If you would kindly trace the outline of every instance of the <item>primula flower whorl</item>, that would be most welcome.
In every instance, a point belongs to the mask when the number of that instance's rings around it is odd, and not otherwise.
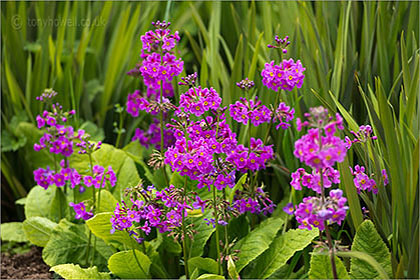
[[[290,91],[294,89],[295,87],[300,88],[302,87],[304,76],[303,71],[307,70],[304,68],[299,60],[295,63],[293,59],[288,60],[283,60],[279,65],[275,65],[273,61],[266,63],[264,68],[261,73],[263,78],[262,83],[269,88],[275,90],[273,91],[278,91],[279,88],[285,90]]]

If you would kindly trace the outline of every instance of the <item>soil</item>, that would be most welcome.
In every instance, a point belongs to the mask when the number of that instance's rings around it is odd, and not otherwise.
[[[49,266],[46,265],[42,259],[41,248],[37,247],[32,247],[30,251],[22,254],[11,255],[7,253],[1,253],[1,279],[53,279],[53,273],[49,272]]]

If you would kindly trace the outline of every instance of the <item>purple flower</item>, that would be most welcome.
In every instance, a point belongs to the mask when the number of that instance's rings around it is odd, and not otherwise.
[[[199,196],[196,196],[196,200],[193,204],[193,208],[196,209],[200,209],[200,207],[203,214],[204,212],[204,210],[206,206],[207,200],[203,201]]]
[[[193,114],[197,116],[200,116],[211,109],[216,110],[220,107],[221,101],[222,100],[217,92],[213,88],[207,89],[209,88],[203,88],[199,87],[195,87],[191,88],[185,93],[180,96],[180,108],[184,109],[184,112]]]
[[[294,211],[294,207],[292,203],[288,203],[283,209],[283,211],[287,213],[289,215],[293,215]]]
[[[281,102],[276,110],[274,114],[273,122],[278,121],[279,123],[276,127],[277,131],[281,126],[282,129],[286,129],[292,125],[289,122],[293,120],[295,111],[293,107],[291,110],[289,106],[288,106],[283,102]]]
[[[256,96],[254,100],[248,100],[242,97],[241,96],[240,101],[236,101],[235,103],[230,105],[230,114],[232,118],[236,121],[245,125],[248,123],[249,119],[255,127],[265,122],[270,122],[272,113],[265,105],[261,105],[261,100],[260,102]]]
[[[76,219],[80,219],[87,220],[94,216],[93,215],[92,212],[88,212],[87,213],[86,208],[83,202],[76,204],[72,202],[69,203],[69,204],[74,210],[76,214],[75,217]]]
[[[292,58],[288,60],[283,60],[279,65],[275,65],[273,61],[265,64],[265,68],[262,70],[261,74],[263,78],[262,83],[269,88],[275,90],[273,91],[278,91],[279,88],[284,90],[291,91],[294,87],[301,88],[304,77],[303,73],[306,69],[302,67],[300,60],[294,62]]]

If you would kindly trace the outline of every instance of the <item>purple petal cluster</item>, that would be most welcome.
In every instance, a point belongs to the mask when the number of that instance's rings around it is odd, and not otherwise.
[[[83,182],[86,187],[90,187],[93,186],[96,188],[105,188],[107,180],[113,188],[113,186],[115,186],[117,179],[115,174],[111,166],[108,166],[107,170],[105,173],[105,168],[101,166],[97,165],[93,166],[93,174],[92,176],[88,175],[83,177]]]
[[[261,73],[263,78],[262,83],[269,88],[277,92],[279,88],[283,90],[291,91],[294,87],[301,88],[304,77],[303,71],[307,70],[304,68],[299,60],[295,63],[293,59],[283,60],[279,65],[275,65],[273,61],[266,63],[264,68]]]
[[[325,200],[319,197],[305,197],[302,203],[299,204],[294,212],[296,219],[299,223],[299,228],[311,230],[313,226],[321,230],[325,230],[325,224],[336,223],[340,225],[345,218],[349,206],[345,206],[347,199],[341,195],[344,193],[340,189],[330,190],[329,196],[325,198]]]
[[[48,189],[49,186],[54,185],[58,187],[62,187],[68,182],[70,182],[70,187],[74,188],[80,184],[82,177],[75,169],[71,168],[62,168],[58,173],[47,166],[47,168],[39,168],[33,171],[34,179],[38,185],[44,188],[44,189]]]
[[[51,88],[49,89],[45,89],[43,93],[41,95],[36,97],[36,100],[43,102],[46,102],[54,98],[58,93],[56,92]]]
[[[179,75],[183,70],[183,66],[184,62],[180,59],[178,59],[173,55],[169,53],[166,53],[162,55],[158,53],[152,53],[150,54],[144,54],[143,57],[142,65],[139,69],[143,77],[145,86],[155,89],[159,89],[162,82],[163,81],[167,82],[172,80],[174,77]]]
[[[357,132],[351,131],[351,132],[355,137],[354,139],[350,139],[347,135],[345,138],[346,144],[346,148],[349,149],[351,148],[352,144],[360,142],[361,143],[366,143],[369,139],[372,140],[376,140],[377,138],[377,136],[372,136],[373,131],[370,125],[363,125],[361,126],[360,126],[358,131]]]
[[[240,97],[240,101],[236,101],[235,103],[230,105],[230,114],[234,120],[245,125],[248,124],[249,119],[255,127],[263,123],[267,122],[267,123],[271,121],[271,117],[272,113],[266,106],[261,104],[261,103],[256,96],[254,100],[249,100],[249,102],[246,98]]]
[[[312,173],[308,173],[302,168],[298,168],[297,171],[291,174],[292,180],[290,184],[297,190],[301,190],[303,186],[313,190],[319,194],[321,194],[321,178],[319,170],[313,170]],[[324,188],[331,188],[332,184],[336,184],[340,183],[340,173],[332,167],[328,167],[322,170],[323,180],[323,184]]]
[[[260,214],[267,215],[273,212],[276,205],[269,199],[268,194],[264,192],[261,188],[257,188],[255,194],[251,195],[240,191],[236,191],[232,204],[232,208],[236,209],[240,214],[248,212],[255,214]]]
[[[285,38],[280,38],[277,34],[275,37],[275,44],[273,45],[270,44],[266,46],[269,48],[274,48],[281,49],[282,51],[282,53],[286,54],[287,52],[287,48],[290,44],[291,42],[287,39],[289,39],[289,36],[285,36]]]
[[[244,173],[248,170],[255,171],[267,168],[266,167],[266,163],[270,160],[274,158],[274,153],[271,145],[264,145],[261,139],[251,138],[250,147],[249,149],[243,145],[238,145],[235,150],[230,153],[227,158],[227,161],[235,165],[240,172]]]
[[[336,121],[329,123],[324,128],[315,128],[309,129],[308,133],[299,138],[295,143],[294,155],[302,162],[309,166],[316,169],[334,166],[335,162],[341,162],[344,160],[347,151],[345,142],[338,137],[334,135],[336,128],[341,127]],[[322,133],[325,132],[325,135]]]
[[[75,219],[80,219],[87,220],[93,217],[93,215],[92,211],[86,211],[86,207],[83,201],[77,204],[70,202],[69,205],[74,208],[75,214]]]
[[[139,141],[141,145],[147,148],[150,146],[155,146],[156,148],[160,147],[161,136],[160,123],[158,119],[154,118],[148,129],[145,131],[139,128],[136,128],[135,133],[131,141]],[[167,148],[173,145],[175,141],[174,133],[172,129],[164,129],[163,134],[164,132],[164,147]]]
[[[176,188],[172,185],[158,192],[152,185],[141,191],[143,198],[136,200],[131,199],[132,205],[129,206],[123,201],[117,204],[113,215],[111,219],[112,227],[111,233],[115,233],[115,230],[128,231],[140,244],[143,240],[141,236],[150,234],[152,228],[156,228],[160,233],[169,232],[180,226],[182,221],[182,215],[187,216],[189,211],[186,211],[193,208],[185,202],[181,202],[177,196],[173,194]]]
[[[235,84],[237,85],[237,86],[242,89],[247,91],[248,90],[249,90],[255,86],[255,85],[254,81],[250,80],[247,78],[244,79],[239,82]]]
[[[199,180],[198,188],[205,187],[209,187],[214,184],[219,189],[225,188],[226,186],[233,187],[235,182],[235,178],[234,173],[227,169],[219,168],[226,165],[225,159],[227,154],[231,154],[237,145],[236,135],[230,129],[224,119],[217,122],[214,118],[209,116],[205,120],[201,120],[196,122],[191,122],[185,132],[177,129],[174,134],[177,139],[174,146],[168,148],[165,154],[165,164],[169,164],[173,171],[177,171],[183,176],[187,175],[193,180]],[[218,126],[217,131],[217,138],[216,135],[216,126]]]
[[[376,181],[367,174],[365,172],[365,168],[366,167],[357,165],[353,168],[349,167],[351,172],[354,177],[353,181],[357,189],[358,194],[362,191],[370,191],[376,194],[378,193],[378,189]],[[383,169],[381,173],[384,185],[385,186],[389,183],[388,181],[388,177],[385,169]]]
[[[176,45],[179,42],[180,38],[177,31],[173,34],[171,34],[171,30],[166,28],[170,26],[170,23],[162,22],[165,24],[159,23],[151,23],[158,29],[154,30],[147,31],[144,36],[142,34],[141,39],[143,46],[143,50],[150,52],[156,51],[159,49],[166,51],[171,51]]]
[[[281,126],[282,129],[286,129],[290,127],[292,125],[288,122],[293,121],[295,109],[288,106],[283,102],[281,102],[278,107],[274,113],[273,123],[274,122],[278,121],[279,122],[276,127],[277,131]]]
[[[213,88],[207,89],[209,88],[203,88],[199,87],[192,87],[185,93],[180,96],[180,108],[184,109],[185,112],[193,114],[197,116],[200,116],[211,109],[216,110],[220,107],[222,100],[218,93]]]

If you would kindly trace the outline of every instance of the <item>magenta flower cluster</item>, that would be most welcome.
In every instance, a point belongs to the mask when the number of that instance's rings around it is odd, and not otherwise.
[[[93,215],[92,211],[87,211],[84,202],[81,202],[77,204],[71,202],[68,204],[72,207],[75,212],[75,219],[80,219],[87,220],[93,217]]]
[[[155,228],[161,233],[169,232],[181,225],[182,220],[182,216],[186,217],[189,213],[186,211],[193,208],[185,202],[180,202],[177,196],[173,195],[175,188],[172,184],[168,188],[166,188],[161,191],[157,191],[153,186],[149,186],[141,191],[142,199],[131,200],[133,206],[129,206],[123,201],[117,204],[113,215],[111,219],[112,227],[111,233],[113,233],[117,230],[129,232],[140,244],[144,239],[143,235],[149,235],[152,229]]]
[[[203,88],[199,87],[192,87],[186,92],[180,96],[180,108],[184,110],[184,112],[196,115],[197,117],[200,116],[211,109],[216,110],[220,107],[222,100],[217,92],[213,88],[207,89],[209,88]]]
[[[90,187],[93,186],[98,189],[102,187],[103,189],[106,185],[106,182],[110,182],[108,183],[113,187],[115,186],[117,179],[115,174],[111,166],[108,166],[106,173],[104,167],[98,165],[94,165],[92,171],[93,169],[93,174],[92,176],[88,175],[83,177],[83,181],[86,187]]]
[[[323,118],[329,113],[326,109],[318,107],[319,108],[311,108],[311,114],[305,114],[309,120],[302,123],[298,117],[297,122],[298,130],[300,130],[302,126],[312,126],[316,128],[309,129],[307,134],[303,135],[300,139],[295,142],[294,155],[302,162],[315,169],[331,167],[337,162],[342,162],[346,155],[347,150],[344,141],[333,134],[338,130],[336,129],[342,130],[344,128],[342,124],[342,119],[340,115],[336,113],[336,120],[329,118]]]
[[[260,214],[267,215],[273,212],[276,206],[264,191],[260,188],[256,188],[256,192],[255,192],[254,196],[246,195],[240,192],[241,191],[236,191],[232,204],[232,207],[238,211],[241,214],[248,212],[255,214]]]
[[[274,64],[274,61],[265,64],[265,68],[262,70],[261,74],[263,78],[262,83],[270,89],[271,89],[277,92],[279,88],[283,90],[291,91],[294,87],[301,88],[304,77],[305,77],[303,73],[306,69],[304,68],[299,60],[295,63],[293,59],[288,60],[284,60],[278,65]]]
[[[291,126],[290,122],[294,119],[294,112],[295,112],[294,108],[290,108],[290,106],[288,106],[283,102],[281,102],[276,110],[275,109],[274,115],[273,122],[277,122],[278,120],[278,124],[276,126],[277,131],[281,126],[282,129],[286,129],[290,127]]]
[[[340,189],[330,190],[329,196],[324,199],[320,197],[305,197],[301,203],[294,209],[292,204],[288,204],[284,209],[287,213],[296,215],[296,220],[300,223],[299,228],[311,230],[313,226],[320,230],[324,230],[326,225],[334,223],[341,225],[341,223],[345,218],[349,206],[345,206],[347,199],[341,195],[344,193]]]
[[[274,158],[274,153],[271,145],[264,145],[262,140],[260,139],[251,138],[249,149],[243,145],[238,145],[234,151],[227,156],[227,161],[231,162],[236,166],[238,170],[244,173],[248,170],[255,171],[267,168],[266,167],[266,163],[270,160]]]
[[[373,131],[370,125],[363,125],[361,126],[360,126],[358,131],[357,132],[351,131],[351,132],[355,137],[354,139],[350,139],[347,135],[345,138],[346,144],[346,148],[349,149],[351,148],[352,144],[357,143],[366,143],[369,139],[372,140],[376,140],[378,136],[374,136],[372,135]]]
[[[298,168],[297,171],[291,174],[292,179],[291,184],[296,190],[301,190],[303,186],[313,190],[314,191],[319,194],[321,194],[321,179],[320,175],[319,170],[313,169],[312,173],[308,173],[302,168]],[[330,188],[334,184],[340,183],[340,175],[338,171],[331,167],[328,167],[323,170],[323,184],[324,188]]]
[[[147,147],[152,146],[159,147],[161,140],[160,128],[160,124],[158,119],[154,118],[147,131],[145,131],[139,128],[136,128],[135,133],[131,140],[134,141],[139,141],[141,145]],[[174,132],[170,129],[164,129],[163,134],[164,132],[164,147],[167,148],[173,145],[175,142]]]
[[[57,174],[56,171],[51,169],[47,165],[47,168],[39,168],[33,171],[34,179],[37,184],[45,189],[52,185],[56,185],[58,187],[62,187],[69,181],[71,188],[74,188],[80,184],[82,177],[75,169],[71,168],[62,168]]]
[[[378,193],[378,189],[376,181],[370,176],[365,173],[365,167],[363,166],[355,165],[354,169],[350,167],[351,174],[356,177],[354,177],[353,181],[357,189],[358,194],[362,191],[368,191],[372,192],[376,195]],[[385,186],[389,183],[387,174],[385,169],[383,169],[381,173],[381,174],[383,181],[384,186]]]
[[[295,142],[295,147],[294,154],[299,160],[312,168],[312,172],[308,173],[302,168],[297,169],[297,171],[292,173],[292,178],[291,185],[297,190],[301,190],[303,185],[321,195],[316,197],[305,197],[294,212],[293,207],[290,203],[283,210],[289,214],[294,214],[297,220],[300,224],[299,228],[306,228],[311,229],[313,226],[323,230],[328,223],[336,223],[341,224],[345,217],[348,208],[345,204],[347,200],[342,196],[342,190],[330,190],[330,197],[325,197],[325,189],[340,182],[340,173],[332,167],[337,162],[342,162],[346,155],[347,150],[345,146],[345,142],[338,137],[334,135],[338,130],[344,129],[343,124],[343,120],[339,114],[335,114],[335,118],[328,116],[328,110],[322,107],[310,108],[310,112],[303,115],[308,119],[302,122],[299,117],[297,120],[297,127],[299,131],[304,127],[310,127],[307,133]]]
[[[238,122],[247,126],[249,119],[253,125],[256,126],[266,122],[267,123],[271,121],[271,117],[272,113],[265,105],[262,105],[260,99],[259,101],[257,95],[254,100],[249,100],[249,101],[245,98],[241,97],[240,101],[236,101],[235,103],[230,105],[230,114],[233,119]]]

